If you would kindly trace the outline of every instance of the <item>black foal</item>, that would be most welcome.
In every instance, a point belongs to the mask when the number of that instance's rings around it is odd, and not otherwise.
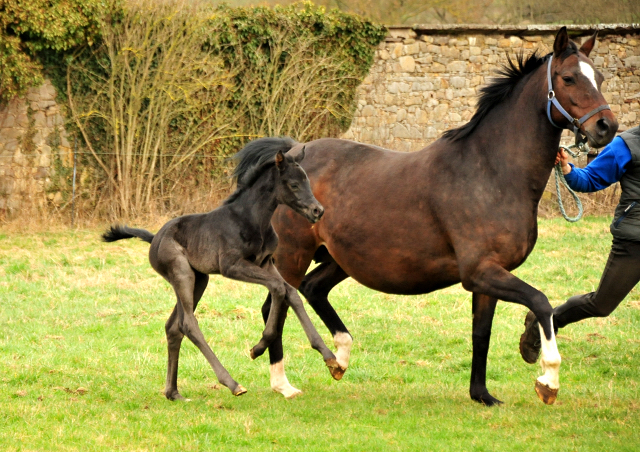
[[[304,151],[295,158],[284,154],[297,143],[287,138],[271,138],[267,146],[261,141],[259,146],[250,143],[234,156],[239,162],[234,173],[238,189],[218,208],[208,213],[182,216],[167,222],[155,236],[146,230],[117,226],[113,226],[101,236],[107,242],[136,237],[151,243],[149,257],[152,267],[173,286],[178,301],[165,326],[168,344],[168,367],[165,394],[169,400],[182,399],[177,387],[178,360],[181,343],[185,335],[200,349],[212,367],[220,383],[228,387],[236,397],[247,391],[233,379],[217,358],[207,343],[198,325],[194,312],[208,284],[209,274],[219,274],[232,279],[264,285],[268,288],[272,299],[272,312],[267,321],[259,347],[263,351],[281,332],[282,326],[277,321],[286,304],[291,307],[300,320],[313,348],[321,353],[332,374],[342,376],[334,355],[326,346],[316,331],[305,311],[296,289],[286,283],[275,268],[272,255],[278,245],[278,238],[271,224],[271,218],[278,204],[285,204],[314,224],[320,219],[324,210],[311,191],[308,178],[299,163],[304,157]]]

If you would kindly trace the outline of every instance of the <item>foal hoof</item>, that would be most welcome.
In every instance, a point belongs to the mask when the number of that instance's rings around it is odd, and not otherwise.
[[[331,374],[333,378],[337,381],[341,380],[343,376],[347,369],[340,366],[335,358],[331,358],[331,359],[325,361],[326,364],[329,369]]]
[[[233,395],[236,396],[240,396],[248,392],[247,391],[244,387],[243,387],[240,385],[239,384],[233,392],[232,390]]]
[[[536,381],[535,390],[538,396],[544,403],[548,405],[552,405],[557,399],[558,389],[553,389],[546,385]]]

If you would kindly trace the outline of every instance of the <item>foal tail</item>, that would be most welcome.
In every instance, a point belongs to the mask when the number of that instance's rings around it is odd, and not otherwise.
[[[122,225],[112,225],[109,230],[104,232],[101,237],[104,242],[112,242],[123,239],[127,239],[137,237],[146,242],[151,243],[155,235],[145,229],[130,228],[126,226]]]

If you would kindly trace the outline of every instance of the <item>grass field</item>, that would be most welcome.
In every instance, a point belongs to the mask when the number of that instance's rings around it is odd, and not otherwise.
[[[286,366],[291,383],[305,392],[291,401],[270,391],[267,355],[252,363],[247,352],[259,338],[263,326],[259,310],[266,293],[263,288],[213,277],[196,314],[208,342],[235,379],[250,392],[237,399],[218,383],[201,353],[185,338],[181,355],[179,381],[181,393],[192,402],[169,402],[162,394],[166,369],[165,321],[175,301],[171,287],[150,268],[147,259],[148,244],[135,240],[106,244],[98,241],[99,230],[49,233],[0,233],[0,451],[68,450],[180,450],[185,451],[208,450],[479,450],[522,450],[563,451],[640,450],[640,301],[636,289],[609,318],[588,320],[560,331],[561,387],[557,404],[545,407],[532,389],[541,368],[523,363],[517,350],[525,311],[524,307],[499,302],[489,355],[488,386],[491,393],[506,403],[493,409],[472,402],[468,395],[471,358],[471,297],[459,285],[425,296],[393,296],[374,292],[349,279],[332,291],[332,302],[355,337],[351,365],[342,382],[332,381],[319,354],[310,348],[295,317],[290,316],[285,331]],[[516,275],[545,292],[554,305],[572,295],[595,289],[610,247],[607,219],[589,218],[575,225],[559,220],[541,220],[539,245]],[[317,316],[309,314],[328,344],[333,342]]]

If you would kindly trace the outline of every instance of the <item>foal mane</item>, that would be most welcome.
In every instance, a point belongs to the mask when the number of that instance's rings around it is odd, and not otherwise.
[[[500,68],[497,72],[498,77],[493,78],[489,84],[481,88],[478,96],[477,109],[473,116],[468,123],[458,128],[452,129],[443,133],[442,137],[454,141],[464,139],[470,135],[489,112],[492,108],[508,99],[516,85],[529,74],[533,72],[548,60],[550,54],[540,57],[536,51],[525,58],[523,52],[517,53],[514,60],[507,54],[507,63]],[[570,41],[566,49],[560,57],[563,60],[570,55],[578,52],[578,48],[574,42]]]
[[[275,165],[275,155],[280,151],[285,153],[295,146],[297,142],[291,138],[287,137],[269,137],[255,140],[249,143],[241,150],[231,157],[231,159],[238,161],[231,178],[236,181],[237,185],[236,191],[225,200],[223,204],[228,204],[234,201],[245,191],[254,184],[259,177],[269,168]]]

